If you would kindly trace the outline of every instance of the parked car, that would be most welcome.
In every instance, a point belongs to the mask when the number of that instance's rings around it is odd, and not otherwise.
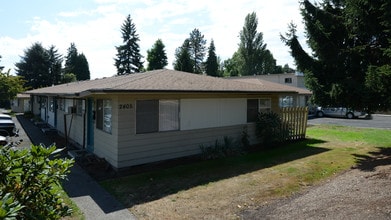
[[[11,116],[4,114],[0,114],[0,136],[12,136],[14,135],[16,130],[15,128],[15,124],[12,119]]]
[[[339,117],[351,119],[361,117],[359,116],[364,116],[367,114],[364,112],[360,111],[356,111],[348,108],[342,107],[328,107],[324,108],[322,107],[318,107],[317,110],[317,114],[316,112],[317,117],[329,116],[330,117]]]

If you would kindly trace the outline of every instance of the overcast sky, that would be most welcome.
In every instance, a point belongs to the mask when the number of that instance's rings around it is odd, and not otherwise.
[[[165,45],[169,64],[167,68],[172,69],[175,49],[181,45],[193,29],[198,28],[207,41],[208,47],[211,39],[215,42],[216,54],[224,60],[231,57],[238,47],[239,39],[238,35],[244,24],[245,15],[255,11],[258,18],[258,31],[263,33],[264,41],[276,60],[278,65],[288,64],[294,68],[294,63],[289,53],[289,49],[281,42],[279,34],[287,31],[288,24],[292,21],[298,25],[298,34],[301,42],[305,42],[302,20],[299,10],[299,0],[277,0],[271,1],[249,0],[236,1],[216,0],[90,0],[37,0],[33,1],[25,0],[2,1],[0,12],[1,16],[0,23],[0,53],[2,57],[0,65],[14,72],[14,64],[20,61],[20,56],[24,56],[24,51],[36,42],[40,42],[46,48],[53,44],[64,57],[70,45],[73,41],[79,52],[84,53],[88,61],[92,79],[111,76],[116,74],[113,60],[116,53],[115,47],[122,43],[120,28],[129,13],[130,14],[140,40],[141,53],[146,60],[146,51],[151,48],[155,41],[160,38]]]

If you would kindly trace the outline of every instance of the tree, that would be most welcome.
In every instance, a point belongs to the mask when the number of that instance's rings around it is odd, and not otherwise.
[[[325,1],[320,4],[313,4],[307,0],[303,0],[302,5],[302,14],[308,39],[308,44],[312,51],[311,55],[305,52],[298,40],[296,33],[296,26],[291,23],[285,36],[281,35],[281,39],[290,47],[291,53],[295,60],[298,69],[305,73],[306,85],[312,90],[314,101],[321,105],[342,105],[358,109],[367,108],[371,110],[391,108],[390,93],[390,89],[378,89],[388,87],[391,69],[386,66],[390,66],[391,50],[391,21],[391,2],[386,0],[372,1],[367,0],[359,1],[349,0],[345,1],[333,0]]]
[[[210,45],[208,49],[208,54],[207,59],[205,63],[205,68],[206,74],[211,76],[215,76],[215,77],[219,75],[218,72],[219,66],[217,57],[215,51],[215,47],[213,39],[212,38]]]
[[[151,70],[162,69],[168,64],[167,57],[165,50],[165,46],[160,38],[155,43],[151,49],[152,50],[147,50],[147,57],[148,65],[147,70]]]
[[[62,82],[63,83],[68,83],[77,81],[76,76],[75,74],[71,73],[66,73],[63,75]]]
[[[294,69],[290,68],[288,64],[285,64],[282,68],[282,72],[287,73],[293,73],[296,71]]]
[[[64,75],[68,73],[73,73],[76,77],[77,80],[86,80],[90,79],[90,74],[88,61],[83,53],[79,53],[74,43],[71,43],[70,47],[68,49],[66,58],[65,63],[64,71]]]
[[[197,73],[199,74],[203,72],[203,63],[205,55],[206,49],[206,41],[201,33],[198,29],[194,29],[190,34],[189,41],[189,48],[190,56],[192,60],[194,66],[193,67],[193,73]]]
[[[0,219],[60,219],[65,216],[69,215],[73,212],[64,202],[61,195],[61,184],[66,178],[74,162],[72,159],[64,159],[54,157],[60,150],[56,150],[55,145],[49,148],[45,148],[41,146],[31,146],[31,149],[24,149],[14,150],[7,147],[0,146],[0,205]]]
[[[242,57],[244,62],[241,68],[240,75],[249,75],[260,74],[265,71],[263,70],[264,56],[266,49],[266,44],[263,43],[263,35],[261,32],[257,33],[258,20],[255,12],[247,15],[245,19],[245,23],[243,28],[240,32],[240,39],[239,50],[238,50]]]
[[[193,60],[191,60],[191,58],[189,46],[189,41],[190,40],[186,39],[181,47],[177,48],[175,52],[175,58],[176,58],[173,64],[175,70],[193,73]]]
[[[138,43],[140,39],[136,31],[136,27],[131,18],[129,14],[121,27],[122,38],[124,44],[116,47],[117,53],[115,60],[115,65],[117,69],[117,74],[122,75],[134,73],[141,72],[143,68],[142,56],[140,53],[140,48]]]
[[[9,108],[10,106],[10,100],[14,99],[18,93],[25,91],[24,87],[22,86],[26,83],[25,82],[20,76],[14,76],[10,75],[10,70],[6,71],[8,72],[2,72],[4,71],[0,70],[0,105],[4,107]]]
[[[53,44],[52,46],[50,46],[48,50],[49,60],[49,73],[52,85],[56,85],[60,83],[61,83],[62,68],[62,64],[63,60],[62,59],[62,55],[58,53],[58,51]]]
[[[241,65],[243,64],[243,58],[242,58],[240,53],[239,52],[235,52],[232,57],[228,59],[223,62],[224,76],[239,76],[240,74]]]
[[[21,57],[21,61],[15,64],[16,68],[16,75],[23,77],[26,82],[25,87],[34,89],[42,87],[51,86],[53,81],[50,74],[50,66],[51,66],[49,53],[42,45],[41,43],[34,43],[32,46],[24,51],[25,55]]]

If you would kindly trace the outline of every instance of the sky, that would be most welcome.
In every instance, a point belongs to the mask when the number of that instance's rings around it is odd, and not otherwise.
[[[258,32],[262,32],[264,42],[272,53],[279,66],[287,64],[291,67],[295,67],[288,48],[280,39],[280,34],[287,32],[289,22],[294,22],[297,26],[297,33],[301,42],[305,46],[304,29],[299,9],[299,0],[275,0],[271,1],[249,0],[234,1],[218,0],[87,0],[37,0],[33,1],[25,0],[3,1],[0,7],[0,56],[1,54],[0,66],[4,66],[6,70],[11,69],[11,73],[15,74],[15,63],[19,62],[25,51],[38,41],[47,49],[53,44],[64,57],[71,43],[75,43],[78,52],[84,54],[88,61],[92,79],[116,75],[116,69],[114,63],[116,52],[115,46],[121,45],[122,41],[120,28],[129,13],[140,39],[139,43],[145,66],[146,62],[147,50],[151,49],[157,39],[161,39],[165,46],[169,65],[165,68],[172,69],[174,58],[175,49],[181,46],[184,40],[189,37],[190,32],[196,28],[203,34],[208,46],[213,38],[216,49],[216,54],[223,60],[230,58],[238,48],[239,38],[239,33],[243,27],[245,18],[249,13],[256,12],[258,19]]]

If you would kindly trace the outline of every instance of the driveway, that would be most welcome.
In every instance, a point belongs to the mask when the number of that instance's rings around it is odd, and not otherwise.
[[[372,119],[361,119],[363,118],[356,119],[334,118],[327,117],[317,118],[313,118],[308,120],[308,124],[310,125],[329,124],[354,127],[370,128],[391,129],[391,115],[384,115],[374,114]]]

